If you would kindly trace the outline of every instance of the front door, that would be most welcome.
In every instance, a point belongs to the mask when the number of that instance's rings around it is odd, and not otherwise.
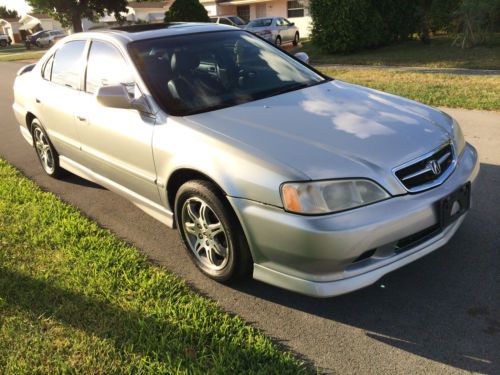
[[[104,107],[96,101],[95,93],[100,86],[124,84],[132,97],[140,95],[129,66],[120,51],[114,46],[106,42],[94,40],[90,46],[84,87],[82,111],[77,126],[81,139],[83,156],[86,160],[85,165],[95,172],[127,189],[157,203],[161,202],[156,185],[156,172],[152,152],[152,138],[154,123],[154,119],[143,114],[136,110]]]

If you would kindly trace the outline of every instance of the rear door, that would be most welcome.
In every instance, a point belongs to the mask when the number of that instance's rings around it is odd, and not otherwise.
[[[83,58],[87,43],[86,39],[67,42],[52,55],[42,68],[42,79],[35,95],[35,102],[39,118],[48,133],[52,143],[60,154],[75,160],[79,159],[80,144],[75,122],[75,117],[80,108],[81,83],[84,64]]]
[[[83,156],[86,160],[85,165],[102,176],[154,202],[160,203],[156,182],[156,172],[152,152],[152,136],[155,119],[136,110],[105,107],[98,103],[95,96],[99,86],[125,84],[131,98],[141,96],[139,89],[135,84],[131,69],[126,60],[118,48],[108,42],[93,39],[89,49],[81,111],[77,127],[81,138]]]

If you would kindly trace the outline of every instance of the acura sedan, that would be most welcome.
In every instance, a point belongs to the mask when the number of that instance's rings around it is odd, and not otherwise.
[[[278,46],[283,44],[292,43],[294,47],[299,44],[300,38],[299,31],[297,27],[294,23],[282,17],[265,17],[263,18],[258,18],[251,21],[246,25],[245,29]]]
[[[33,147],[46,174],[59,178],[68,170],[124,196],[169,227],[177,228],[193,263],[206,275],[223,283],[248,276],[284,288],[317,297],[335,296],[370,285],[385,274],[406,265],[446,244],[462,223],[469,208],[473,183],[479,171],[477,152],[464,139],[457,121],[439,110],[400,97],[329,78],[305,64],[306,56],[294,57],[246,31],[229,26],[206,24],[137,25],[133,26],[71,35],[56,43],[37,64],[21,68],[14,85],[15,101],[13,108],[23,136]]]

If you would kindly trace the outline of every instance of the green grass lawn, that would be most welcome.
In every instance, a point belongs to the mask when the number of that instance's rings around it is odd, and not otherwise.
[[[363,69],[321,69],[326,74],[337,79],[373,88],[419,101],[428,105],[500,111],[500,76],[455,75],[449,74],[435,74]]]
[[[308,53],[312,64],[339,64],[404,66],[414,66],[444,68],[496,69],[500,69],[500,34],[496,34],[488,46],[481,46],[470,49],[463,49],[451,46],[452,38],[447,36],[436,36],[429,45],[425,45],[417,40],[412,40],[398,44],[370,50],[365,50],[350,54],[324,54],[310,42],[304,42],[303,46],[292,50],[292,53],[303,51]]]
[[[43,56],[47,49],[40,49],[35,47],[28,51],[24,45],[13,45],[5,48],[0,48],[0,61],[7,61],[30,60],[34,60],[38,59]]]
[[[79,213],[75,208],[62,202],[55,195],[43,191],[0,158],[0,372],[8,374],[61,373],[111,374],[165,373],[290,374],[310,372],[308,368],[289,353],[282,351],[271,340],[236,316],[230,316],[222,311],[217,304],[194,293],[186,284],[163,269],[150,264],[139,252]]]

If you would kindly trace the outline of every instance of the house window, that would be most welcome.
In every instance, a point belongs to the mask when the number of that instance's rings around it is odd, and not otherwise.
[[[250,18],[250,6],[248,5],[243,5],[241,6],[237,6],[237,16],[248,22]]]
[[[303,17],[304,15],[304,1],[302,0],[288,0],[287,2],[287,6],[288,18],[299,17]]]

